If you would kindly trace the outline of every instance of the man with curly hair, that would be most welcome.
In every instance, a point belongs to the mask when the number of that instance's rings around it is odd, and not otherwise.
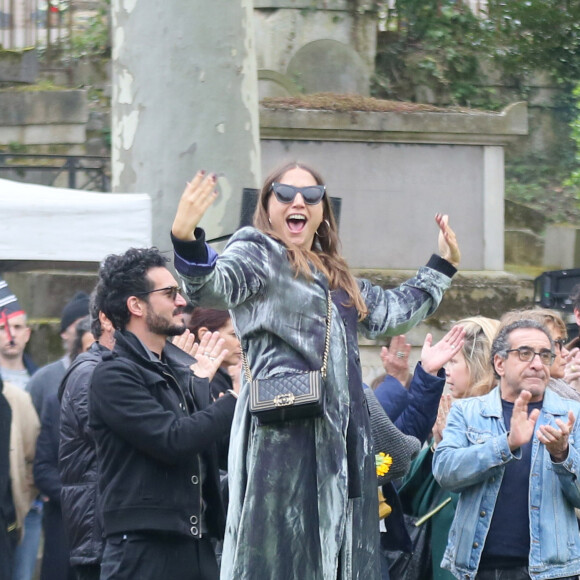
[[[210,405],[209,380],[224,356],[220,342],[206,348],[208,363],[194,360],[166,339],[184,333],[183,309],[186,305],[176,281],[166,266],[166,259],[156,248],[128,250],[125,254],[108,256],[101,267],[96,291],[101,310],[117,330],[115,347],[111,355],[105,354],[93,373],[89,396],[89,423],[95,435],[99,468],[98,480],[106,541],[101,567],[101,580],[140,579],[213,580],[218,578],[218,568],[210,539],[223,537],[225,520],[219,485],[220,446],[228,437],[237,397],[235,393],[228,393]]]

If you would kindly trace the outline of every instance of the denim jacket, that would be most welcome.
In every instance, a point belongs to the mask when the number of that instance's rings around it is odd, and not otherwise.
[[[461,494],[441,566],[461,579],[472,580],[476,575],[506,464],[521,457],[521,450],[510,451],[502,411],[500,390],[497,386],[493,391],[485,396],[457,401],[450,412],[442,441],[437,447],[433,462],[433,474],[443,488]],[[580,573],[580,537],[574,507],[580,507],[580,485],[578,478],[580,472],[579,437],[580,421],[576,420],[569,438],[569,454],[563,463],[553,463],[545,447],[533,435],[529,490],[530,537],[529,574],[535,580],[572,576]],[[576,419],[580,416],[580,403],[562,398],[547,389],[544,395],[543,406],[534,432],[543,424],[555,425],[557,417],[566,423],[569,409],[573,412]]]

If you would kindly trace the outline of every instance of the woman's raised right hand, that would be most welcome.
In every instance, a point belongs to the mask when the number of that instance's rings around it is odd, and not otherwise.
[[[174,237],[183,241],[190,241],[195,240],[194,231],[203,216],[209,207],[215,200],[218,194],[216,189],[217,177],[216,173],[207,174],[204,170],[199,170],[191,182],[188,182],[179,202],[175,218],[171,230]]]
[[[460,351],[464,343],[465,331],[463,327],[456,325],[436,344],[432,345],[432,336],[429,332],[425,339],[421,354],[421,364],[426,372],[433,375],[437,375],[438,371]]]

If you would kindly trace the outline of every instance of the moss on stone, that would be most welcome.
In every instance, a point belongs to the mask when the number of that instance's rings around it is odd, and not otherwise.
[[[290,97],[266,97],[260,103],[266,108],[288,110],[299,109],[324,110],[342,112],[356,111],[375,112],[438,112],[469,113],[474,111],[474,109],[455,107],[444,108],[426,104],[375,99],[375,98],[351,94],[323,93],[317,93]]]
[[[12,84],[8,87],[0,88],[0,92],[35,92],[58,91],[63,91],[72,90],[65,87],[56,85],[50,80],[42,80],[35,84],[26,84],[18,85]]]

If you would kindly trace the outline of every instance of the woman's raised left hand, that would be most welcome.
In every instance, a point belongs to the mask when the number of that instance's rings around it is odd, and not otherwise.
[[[448,261],[456,268],[459,266],[461,255],[455,234],[448,224],[448,215],[439,213],[436,213],[435,220],[440,230],[438,238],[438,246],[441,257]]]

